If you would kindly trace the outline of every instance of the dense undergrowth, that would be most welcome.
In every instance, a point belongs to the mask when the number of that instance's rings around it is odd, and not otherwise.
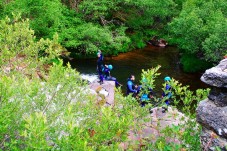
[[[200,150],[200,143],[199,139],[200,127],[195,120],[195,112],[191,112],[200,100],[204,99],[208,95],[208,90],[197,90],[196,93],[188,90],[187,86],[183,86],[173,79],[171,83],[173,96],[173,109],[180,101],[182,105],[181,109],[190,120],[180,119],[184,122],[180,125],[171,125],[163,130],[158,126],[154,128],[161,134],[155,141],[145,138],[141,138],[133,144],[128,138],[129,131],[133,131],[135,135],[139,135],[144,126],[144,122],[150,122],[149,109],[154,106],[151,103],[144,107],[140,107],[136,99],[131,96],[124,97],[121,93],[120,89],[116,89],[115,100],[113,106],[108,106],[98,103],[97,96],[91,93],[89,89],[88,84],[81,79],[79,72],[71,68],[70,65],[64,66],[62,60],[57,59],[64,50],[57,42],[57,34],[52,40],[46,39],[37,40],[34,36],[34,32],[29,28],[28,20],[23,20],[19,18],[12,19],[6,18],[0,22],[1,31],[0,36],[0,60],[0,64],[1,68],[0,73],[0,149],[3,150],[102,150],[123,150],[120,144],[128,141],[127,150]],[[148,87],[154,87],[155,78],[159,75],[158,70],[160,66],[142,72],[142,77],[148,79]],[[180,141],[179,143],[167,141],[167,138],[173,138]],[[165,98],[161,100],[154,99],[159,102],[159,106],[163,105]]]

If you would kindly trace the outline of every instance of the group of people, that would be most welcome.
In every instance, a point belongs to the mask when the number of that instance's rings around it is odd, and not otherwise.
[[[138,97],[138,95],[142,89],[143,89],[141,85],[139,86],[134,84],[135,78],[135,76],[134,75],[130,75],[130,76],[127,81],[127,95],[131,95],[130,94],[134,97]],[[164,78],[165,84],[165,91],[163,91],[162,95],[162,99],[164,99],[164,101],[167,107],[163,107],[164,112],[166,111],[168,106],[170,105],[171,99],[172,96],[170,83],[171,79],[169,76],[167,76]],[[153,93],[154,95],[152,88],[148,88],[148,94],[141,94],[140,98],[139,99],[141,106],[145,106],[146,103],[153,98]]]
[[[141,94],[140,98],[139,96],[138,96],[141,90],[143,89],[141,85],[138,85],[140,86],[134,84],[135,78],[135,76],[131,74],[127,80],[127,90],[126,94],[129,95],[131,94],[134,97],[139,98],[141,106],[145,106],[146,102],[147,102],[153,98],[153,92],[152,88],[148,88],[148,94]],[[115,87],[122,86],[117,80],[116,78],[111,76],[110,72],[113,68],[113,66],[104,64],[104,57],[100,49],[97,54],[98,59],[97,62],[97,71],[99,76],[99,80],[100,84],[103,84],[103,81],[106,80],[111,81],[115,81]],[[170,83],[171,79],[168,75],[164,78],[165,84],[165,92],[162,93],[162,97],[165,101],[166,106],[170,105],[170,101],[172,96]],[[167,108],[164,108],[164,110],[167,110]]]
[[[97,64],[97,71],[99,76],[99,80],[100,84],[104,84],[103,83],[104,80],[111,81],[115,81],[115,86],[117,87],[122,85],[117,81],[117,79],[116,78],[111,76],[110,72],[113,68],[113,66],[111,64],[109,65],[104,64],[104,57],[101,51],[102,50],[98,50],[97,57],[98,57]]]
[[[141,84],[140,86],[139,84],[139,86],[134,84],[135,78],[135,76],[134,75],[130,75],[128,79],[127,80],[127,90],[126,94],[128,95],[132,94],[132,96],[138,98],[142,107],[146,105],[145,104],[153,98],[153,92],[152,88],[148,88],[148,92],[147,90],[148,93],[145,93],[141,94],[140,98],[139,95],[139,93],[144,89]],[[144,82],[146,82],[146,79],[143,79]]]

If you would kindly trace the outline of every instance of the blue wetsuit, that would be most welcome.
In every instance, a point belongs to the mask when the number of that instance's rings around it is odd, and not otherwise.
[[[102,69],[104,68],[103,57],[102,55],[98,58],[97,63],[97,71],[99,76],[100,82],[104,82],[103,81]]]
[[[110,69],[106,67],[103,68],[104,79],[110,81],[115,81],[115,85],[116,87],[120,86],[120,84],[114,76],[113,78],[110,74]]]
[[[148,90],[148,94],[142,94],[142,96],[140,98],[140,102],[142,107],[145,106],[146,102],[147,101],[151,100],[150,96],[153,95],[153,91],[150,87]],[[143,89],[141,85],[140,85],[137,90],[138,90],[137,94],[138,93]]]
[[[167,100],[165,100],[166,105],[170,105],[170,100],[172,96],[172,93],[170,92],[171,88],[172,87],[168,84],[166,84],[165,90],[168,91],[170,91],[165,94],[164,91],[162,95],[162,96],[167,98]]]
[[[137,93],[137,89],[136,91],[135,86],[132,80],[130,79],[128,79],[127,84],[127,95],[129,95],[131,93]]]

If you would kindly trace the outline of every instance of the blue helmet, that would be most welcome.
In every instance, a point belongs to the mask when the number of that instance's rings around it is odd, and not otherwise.
[[[172,79],[168,76],[167,75],[164,79],[165,83],[167,81],[170,81]]]
[[[113,68],[113,66],[112,65],[108,65],[108,69],[112,70]]]

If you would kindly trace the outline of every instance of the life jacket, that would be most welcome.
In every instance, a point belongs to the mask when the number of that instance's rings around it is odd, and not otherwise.
[[[130,78],[128,78],[127,83],[127,95],[131,93],[134,93],[134,91],[132,91],[133,90],[135,90],[135,86],[133,82]],[[131,87],[132,90],[131,89],[130,91],[130,87]]]
[[[139,99],[142,101],[146,101],[151,99],[149,98],[151,94],[152,96],[153,94],[153,90],[150,88],[148,88],[148,94],[142,94],[141,98]],[[143,87],[140,85],[137,90],[138,90],[137,94],[138,93],[142,90],[143,90]]]
[[[141,98],[139,99],[142,101],[146,101],[150,100],[149,96],[147,95],[149,94],[142,94]]]
[[[109,77],[110,75],[110,69],[104,66],[102,70],[103,73],[105,78]]]
[[[100,58],[103,62],[104,61],[104,57],[102,53],[100,54]]]
[[[171,90],[171,86],[168,84],[166,84],[165,90],[168,91],[170,91],[165,94],[165,92],[163,92],[162,96],[165,97],[167,97],[169,100],[172,96]]]
[[[100,72],[102,72],[102,70],[104,67],[104,63],[101,57],[99,57],[97,61],[97,65],[99,73]]]

